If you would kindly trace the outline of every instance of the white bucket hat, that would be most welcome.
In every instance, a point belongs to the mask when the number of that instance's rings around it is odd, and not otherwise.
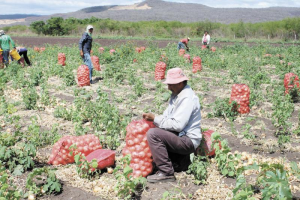
[[[5,34],[4,30],[0,30],[0,36]]]

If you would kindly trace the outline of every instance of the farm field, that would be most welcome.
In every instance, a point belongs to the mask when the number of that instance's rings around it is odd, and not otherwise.
[[[126,126],[133,120],[140,120],[143,112],[152,112],[157,115],[162,113],[167,106],[170,93],[162,82],[154,79],[155,64],[161,61],[166,63],[167,70],[176,67],[181,67],[189,78],[189,83],[200,99],[202,120],[201,128],[216,131],[215,140],[221,142],[222,148],[218,148],[218,142],[214,145],[217,149],[215,158],[194,157],[189,173],[183,172],[175,174],[177,181],[172,183],[152,184],[146,182],[144,190],[140,189],[133,195],[135,199],[244,199],[248,198],[259,199],[271,197],[278,199],[282,197],[300,199],[300,164],[300,106],[299,93],[295,87],[290,95],[285,95],[284,80],[285,74],[292,72],[300,77],[300,46],[245,44],[209,45],[217,47],[215,53],[192,44],[190,53],[191,62],[179,55],[175,43],[159,46],[154,42],[134,44],[130,42],[122,43],[94,43],[92,54],[100,58],[101,71],[94,70],[93,75],[94,84],[84,87],[77,87],[77,68],[82,64],[76,40],[58,45],[38,43],[34,46],[45,47],[44,52],[35,52],[33,46],[28,49],[32,67],[22,67],[13,61],[8,68],[0,69],[0,89],[1,95],[0,108],[0,152],[0,162],[1,186],[0,197],[10,198],[34,192],[38,199],[124,199],[129,193],[129,188],[138,185],[134,181],[127,179],[122,157],[122,150],[125,146]],[[116,150],[116,165],[114,173],[105,170],[87,174],[78,163],[65,165],[53,166],[48,164],[53,145],[64,135],[79,135],[94,134],[99,138],[102,148]],[[237,114],[229,101],[233,84],[247,84],[250,89],[250,114]],[[198,55],[202,61],[202,70],[192,73],[192,59]],[[66,57],[66,66],[59,65],[57,59],[59,53],[64,53]],[[145,52],[136,52],[137,45],[146,46]],[[23,43],[16,38],[17,44],[28,46],[29,43]],[[40,189],[42,182],[47,182],[47,187],[43,186],[44,192]],[[104,47],[103,54],[98,51],[99,47]],[[115,49],[115,53],[110,55],[110,49]],[[40,174],[43,180],[35,180]],[[4,183],[11,186],[7,188],[3,187]],[[144,182],[143,178],[134,180]],[[62,191],[55,195],[55,190]]]

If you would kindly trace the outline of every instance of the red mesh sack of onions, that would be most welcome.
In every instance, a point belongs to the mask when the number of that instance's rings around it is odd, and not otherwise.
[[[206,45],[202,45],[201,48],[201,50],[207,49],[207,46]]]
[[[299,83],[299,78],[296,74],[292,73],[288,73],[286,74],[285,75],[284,80],[285,94],[288,94],[293,87],[296,86],[298,88],[300,88]]]
[[[101,149],[102,147],[100,143],[99,138],[92,134],[88,134],[90,135],[76,136],[66,136],[62,137],[59,141],[54,144],[48,163],[54,165],[62,165],[69,164],[74,162],[74,156],[80,152],[85,156],[94,151],[98,149]],[[70,155],[70,146],[72,145],[75,144],[77,148],[74,151],[72,155]]]
[[[104,52],[104,48],[103,47],[99,47],[98,52],[99,50],[100,55],[101,54]]]
[[[152,156],[147,140],[147,136],[146,135],[147,131],[151,128],[155,128],[154,124],[151,122],[143,120],[139,120],[137,121],[133,121],[127,126],[126,131],[127,131],[126,138],[126,145],[122,152],[123,156],[129,154],[131,155],[131,159],[130,166],[133,170],[133,177],[137,177],[141,176],[145,177],[151,173],[153,169],[151,156]]]
[[[45,52],[45,47],[41,47],[39,50],[41,54],[44,50]]]
[[[165,78],[166,65],[165,63],[160,61],[160,62],[157,63],[155,69],[155,80],[158,81],[156,80],[161,80]]]
[[[146,47],[142,46],[143,47],[140,47],[141,52],[146,50]]]
[[[84,65],[80,65],[77,71],[78,86],[79,85],[81,87],[85,86],[89,86],[90,85],[89,70],[88,66]]]
[[[230,100],[230,104],[232,101],[236,101],[239,106],[240,107],[236,110],[240,113],[243,114],[248,113],[250,112],[249,101],[250,95],[250,91],[249,87],[245,84],[234,84],[232,87],[231,97]]]
[[[180,49],[179,51],[179,55],[182,56],[185,54],[185,49]]]
[[[101,70],[99,62],[99,58],[96,56],[92,56],[91,58],[94,69],[98,71],[102,71]]]
[[[111,56],[112,55],[116,52],[114,49],[111,49],[110,52]]]
[[[136,47],[135,51],[138,53],[140,53],[141,52],[141,48],[137,47]]]
[[[200,57],[198,56],[197,56],[193,58],[193,67],[192,72],[195,73],[198,71],[201,71],[202,69],[202,61]]]
[[[184,57],[185,58],[187,63],[190,63],[190,55],[189,54],[185,54]]]
[[[58,64],[63,65],[61,66],[65,66],[66,57],[64,53],[58,53]]]
[[[39,47],[34,47],[34,51],[37,52],[41,51],[40,50]]]

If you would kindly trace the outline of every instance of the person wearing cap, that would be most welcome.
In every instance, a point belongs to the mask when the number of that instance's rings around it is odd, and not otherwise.
[[[178,44],[177,49],[180,50],[181,49],[185,49],[185,47],[188,52],[189,50],[188,43],[190,39],[188,36],[187,38],[181,39],[179,43]]]
[[[21,57],[23,56],[23,58],[21,58],[18,62],[20,65],[21,63],[23,67],[24,63],[24,58],[26,63],[28,66],[31,66],[31,63],[27,55],[28,50],[24,47],[19,46],[17,47],[16,48],[17,51]]]
[[[180,68],[173,68],[168,71],[166,80],[164,83],[168,85],[168,88],[172,93],[168,106],[162,115],[155,116],[153,113],[144,113],[142,117],[146,120],[151,121],[158,127],[149,129],[147,133],[147,140],[152,153],[153,161],[158,171],[153,175],[147,177],[148,182],[156,182],[175,181],[174,171],[182,171],[187,170],[190,163],[190,154],[193,153],[200,144],[202,137],[200,125],[201,118],[199,98],[187,83],[188,79]],[[176,159],[176,162],[171,162]]]
[[[93,40],[92,35],[93,31],[93,27],[92,25],[88,25],[86,29],[86,30],[85,34],[84,32],[79,42],[79,44],[80,56],[82,57],[85,64],[86,65],[87,65],[89,69],[89,74],[90,82],[92,85],[92,78],[93,66],[90,54],[92,47],[92,42]]]
[[[9,58],[10,46],[12,46],[15,50],[15,44],[14,42],[8,34],[7,36],[3,30],[0,30],[0,47],[3,51],[2,53],[4,61],[4,63],[7,67],[9,63]]]
[[[207,46],[208,49],[210,47],[208,46],[210,42],[210,34],[209,36],[208,31],[205,31],[202,39],[202,44]]]

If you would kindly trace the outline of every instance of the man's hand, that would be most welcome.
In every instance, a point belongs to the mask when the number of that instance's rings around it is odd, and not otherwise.
[[[148,121],[154,121],[155,115],[151,113],[143,113],[143,119],[144,119]]]
[[[80,55],[83,59],[84,55],[82,49],[80,52]]]

